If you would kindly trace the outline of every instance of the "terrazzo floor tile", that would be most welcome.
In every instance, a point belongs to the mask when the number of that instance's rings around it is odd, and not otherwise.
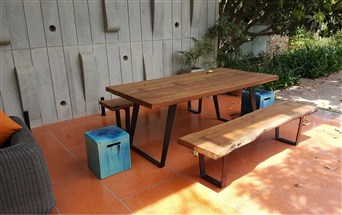
[[[232,207],[226,202],[217,196],[215,192],[197,183],[194,183],[180,176],[179,176],[163,183],[159,184],[152,188],[141,192],[124,200],[124,203],[137,214],[240,214],[237,210]]]
[[[237,208],[245,214],[308,214],[317,213],[317,211],[312,210],[308,207],[307,207],[289,199],[285,196],[281,194],[275,192],[270,189],[265,189],[265,190],[238,206]]]
[[[60,144],[55,138],[48,133],[41,133],[34,136],[41,147],[48,167],[48,169],[52,182],[83,173],[89,171],[85,167]]]
[[[54,192],[56,200],[57,207],[61,214],[129,214],[132,212],[116,198],[114,194],[109,191],[97,178],[89,173],[81,174],[80,175],[63,180],[53,184]]]
[[[304,126],[301,141],[296,147],[274,140],[274,130],[268,131],[251,143],[234,151],[228,155],[227,187],[218,188],[199,177],[198,157],[193,156],[192,151],[178,144],[178,138],[189,133],[207,128],[222,123],[216,119],[213,101],[210,97],[203,100],[202,114],[192,114],[187,111],[186,103],[178,104],[165,167],[159,168],[131,150],[132,168],[101,180],[97,179],[88,169],[84,135],[85,131],[115,124],[115,119],[113,111],[107,111],[107,116],[93,115],[34,128],[33,133],[45,155],[58,206],[51,213],[56,214],[98,214],[102,213],[171,214],[236,214],[241,213],[250,214],[267,213],[278,214],[290,213],[301,214],[342,214],[341,185],[342,174],[341,165],[341,116],[319,111],[309,117]],[[159,160],[162,147],[167,109],[153,110],[140,108],[134,143]],[[241,105],[240,99],[229,96],[219,96],[222,116],[232,118],[236,117]],[[219,178],[221,173],[221,161],[206,160],[207,171],[213,176]],[[298,122],[291,122],[281,128],[282,137],[295,138]]]
[[[110,177],[104,179],[103,182],[105,184],[121,199],[129,196],[137,192],[144,190],[175,176],[177,174],[168,168],[164,167],[165,168],[160,168],[154,165],[148,161],[144,158],[134,152],[131,153],[132,163],[132,169],[122,172]]]
[[[86,123],[78,124],[74,126],[70,127],[61,128],[53,131],[51,131],[51,134],[62,144],[68,149],[82,145],[85,143],[85,137],[84,132],[96,129],[103,127],[98,123],[96,122],[88,122]]]

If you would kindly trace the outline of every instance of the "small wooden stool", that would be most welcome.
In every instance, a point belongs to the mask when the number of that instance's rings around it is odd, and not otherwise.
[[[112,111],[115,111],[116,118],[116,122],[118,127],[122,128],[121,123],[120,109],[124,109],[125,111],[126,131],[130,131],[130,107],[133,106],[134,103],[130,101],[123,98],[119,98],[104,100],[104,97],[101,97],[99,103],[101,106],[101,115],[104,116],[106,115],[105,108],[106,108]]]

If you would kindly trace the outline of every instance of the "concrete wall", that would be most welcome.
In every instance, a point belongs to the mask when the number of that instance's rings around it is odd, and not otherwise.
[[[177,51],[189,49],[192,45],[191,37],[202,37],[208,28],[214,24],[218,14],[218,0],[64,0],[0,0],[0,7],[1,30],[0,39],[0,108],[8,114],[21,116],[23,110],[29,110],[31,118],[31,124],[35,126],[95,113],[99,110],[94,103],[94,91],[98,97],[112,98],[110,94],[105,91],[106,86],[143,80],[143,64],[144,54],[156,58],[151,62],[160,63],[152,68],[159,68],[163,77],[174,75],[182,67]]]
[[[261,52],[262,52],[266,53],[267,49],[267,45],[269,41],[269,36],[261,36],[257,37],[253,40],[243,44],[240,47],[243,54],[254,53],[252,54],[257,55]],[[252,26],[250,30],[253,32],[258,32],[266,28],[268,26],[264,25],[255,25],[257,26]]]

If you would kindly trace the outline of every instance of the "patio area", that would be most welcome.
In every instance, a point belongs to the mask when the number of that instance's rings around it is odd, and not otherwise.
[[[164,168],[159,168],[131,150],[132,166],[130,170],[99,180],[88,170],[84,132],[114,124],[115,118],[113,112],[107,112],[107,116],[103,117],[99,114],[33,128],[34,136],[44,152],[53,186],[56,204],[53,214],[83,214],[88,213],[125,214],[129,213],[144,214],[259,214],[291,214],[338,214],[342,214],[341,183],[341,115],[321,110],[308,117],[304,124],[300,143],[296,147],[274,140],[274,131],[267,132],[253,142],[229,154],[229,163],[228,186],[220,189],[209,183],[199,177],[198,158],[193,156],[192,152],[177,143],[178,138],[189,133],[222,123],[216,119],[212,98],[205,98],[203,102],[203,111],[201,115],[192,114],[187,111],[186,102],[178,105],[166,164]],[[151,154],[159,158],[163,139],[167,109],[153,110],[141,108],[135,134],[135,143]],[[240,111],[241,99],[237,97],[219,95],[222,115],[236,117]],[[282,135],[293,139],[296,132],[297,120],[282,127]],[[221,161],[208,161],[208,172],[217,177],[220,173]]]

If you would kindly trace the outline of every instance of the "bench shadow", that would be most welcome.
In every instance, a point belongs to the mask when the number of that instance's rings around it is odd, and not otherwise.
[[[317,116],[313,116],[310,123],[303,127],[303,132],[300,138],[299,144],[295,146],[280,142],[274,139],[274,130],[266,132],[250,144],[244,146],[234,151],[228,155],[228,173],[225,187],[221,189],[199,177],[199,172],[198,161],[193,165],[181,172],[187,177],[213,190],[230,202],[235,201],[231,199],[232,195],[241,197],[240,201],[234,202],[237,206],[244,207],[244,200],[248,205],[248,200],[252,201],[261,208],[267,209],[268,213],[277,213],[282,212],[278,205],[272,203],[280,199],[295,211],[302,212],[303,208],[312,213],[318,213],[339,214],[342,209],[342,201],[341,192],[342,188],[341,177],[341,146],[339,141],[341,137],[336,130],[336,123],[327,124],[319,120]],[[207,174],[208,174],[220,180],[221,175],[222,160],[216,160],[206,159]],[[296,129],[294,126],[297,122],[297,120],[282,127],[282,136],[289,138],[295,137]],[[324,195],[324,199],[320,198]]]

